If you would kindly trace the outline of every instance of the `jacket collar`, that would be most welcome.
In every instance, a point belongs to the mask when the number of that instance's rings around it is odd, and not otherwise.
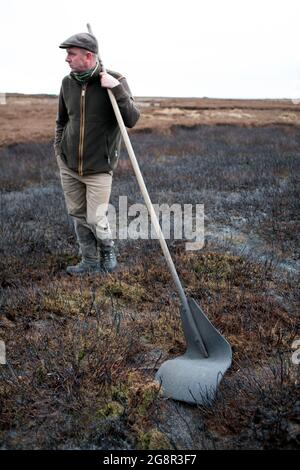
[[[73,79],[78,83],[82,85],[82,84],[90,82],[95,80],[99,78],[98,77],[100,72],[100,67],[99,63],[97,63],[94,68],[89,71],[88,70],[85,74],[84,71],[82,74],[74,72],[71,72],[69,76]]]

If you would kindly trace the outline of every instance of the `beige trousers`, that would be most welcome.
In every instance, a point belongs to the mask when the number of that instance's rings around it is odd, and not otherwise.
[[[56,156],[60,172],[60,176],[66,204],[69,215],[73,218],[75,230],[82,257],[85,261],[92,262],[99,260],[99,248],[102,249],[113,246],[112,236],[107,217],[107,212],[111,191],[112,179],[112,175],[106,173],[102,173],[85,176],[81,176],[69,169],[60,156]]]

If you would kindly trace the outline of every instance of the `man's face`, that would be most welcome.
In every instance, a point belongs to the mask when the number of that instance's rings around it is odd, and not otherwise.
[[[89,52],[82,49],[75,47],[70,47],[72,48],[67,48],[67,56],[65,60],[69,65],[72,71],[77,72],[82,72],[88,70],[89,66],[88,53]]]

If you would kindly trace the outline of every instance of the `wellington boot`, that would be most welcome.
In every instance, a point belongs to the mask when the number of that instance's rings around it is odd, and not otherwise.
[[[99,262],[88,262],[85,260],[81,260],[78,264],[73,266],[69,266],[66,268],[66,272],[71,275],[81,275],[91,273],[99,273],[103,272],[102,270]]]
[[[106,247],[102,247],[101,250],[101,259],[100,263],[101,267],[104,272],[112,272],[117,266],[117,260],[114,248],[113,246],[109,247],[110,246]]]

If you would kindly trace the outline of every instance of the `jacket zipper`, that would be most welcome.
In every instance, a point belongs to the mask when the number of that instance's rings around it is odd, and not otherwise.
[[[81,93],[80,104],[80,126],[79,145],[79,149],[78,170],[78,174],[83,177],[83,151],[84,139],[85,117],[85,100],[87,84],[86,82],[82,87]]]

